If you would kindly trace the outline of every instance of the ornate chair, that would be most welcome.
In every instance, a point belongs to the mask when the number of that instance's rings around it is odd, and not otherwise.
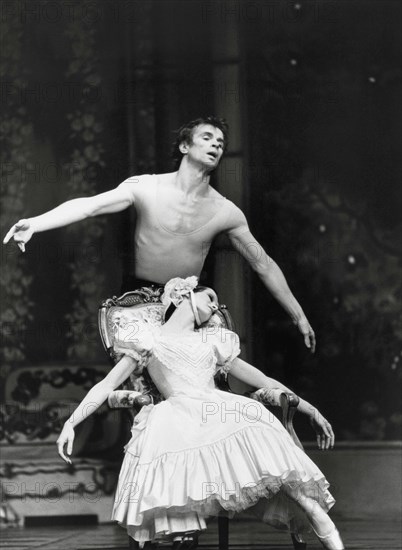
[[[119,297],[115,296],[104,301],[100,306],[98,319],[100,333],[103,345],[113,365],[119,361],[122,356],[114,351],[114,336],[117,329],[122,327],[131,335],[135,334],[139,322],[145,321],[153,325],[160,325],[163,321],[163,312],[164,308],[160,300],[163,289],[152,287],[144,287],[140,289],[128,292]],[[156,404],[163,399],[145,369],[140,376],[131,375],[123,385],[123,389],[112,392],[108,400],[109,406],[113,408],[123,408],[128,409],[133,417],[145,405],[152,403]],[[280,407],[275,406],[270,400],[270,395],[263,388],[247,395],[261,402],[268,407],[281,410],[281,419],[284,426],[298,446],[303,448],[294,430],[292,421],[298,405],[299,399],[294,393],[284,392],[280,393]],[[225,305],[221,304],[208,323],[208,327],[218,326],[233,330],[233,321]],[[219,550],[229,550],[229,522],[227,517],[218,517]],[[219,374],[216,378],[216,385],[222,390],[231,391],[226,378]],[[296,550],[302,550],[306,548],[306,543],[298,536],[292,535],[292,542]],[[133,550],[139,548],[138,544],[129,537],[129,547]]]

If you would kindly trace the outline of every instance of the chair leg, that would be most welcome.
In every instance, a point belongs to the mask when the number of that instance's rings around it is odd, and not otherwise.
[[[291,536],[293,544],[295,550],[306,550],[307,546],[307,543],[303,541],[303,539],[300,535],[296,534],[291,534]]]
[[[219,550],[228,550],[229,548],[229,518],[221,516],[219,516],[218,519],[218,532],[219,546]]]

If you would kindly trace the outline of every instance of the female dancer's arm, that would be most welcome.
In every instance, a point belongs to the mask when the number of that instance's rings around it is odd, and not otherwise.
[[[88,393],[65,423],[62,431],[57,441],[58,453],[62,459],[71,464],[71,459],[64,455],[64,447],[67,443],[67,454],[71,455],[75,436],[74,427],[84,420],[101,406],[107,398],[110,393],[125,381],[134,369],[137,363],[134,359],[128,356],[124,356],[107,375],[107,376],[93,387]]]
[[[240,358],[235,358],[230,369],[230,374],[241,381],[256,388],[278,389],[289,392],[293,391],[280,382],[267,376],[256,368]],[[320,448],[327,449],[334,446],[335,437],[331,425],[316,408],[307,401],[299,397],[300,401],[298,406],[298,410],[309,417],[311,423],[317,435],[317,441]]]

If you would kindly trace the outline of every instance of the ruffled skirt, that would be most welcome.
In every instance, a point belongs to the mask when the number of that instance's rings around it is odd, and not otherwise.
[[[125,455],[119,478],[112,518],[127,528],[128,534],[138,541],[161,540],[174,533],[196,531],[206,529],[206,518],[220,514],[232,515],[246,509],[251,509],[266,523],[300,533],[309,527],[308,520],[294,501],[301,497],[313,498],[326,512],[335,502],[328,490],[329,485],[322,473],[303,451],[296,446],[280,422],[258,402],[241,396],[217,390],[207,392],[195,392],[191,395],[177,394],[156,405],[145,406],[134,420],[131,439],[125,448]]]

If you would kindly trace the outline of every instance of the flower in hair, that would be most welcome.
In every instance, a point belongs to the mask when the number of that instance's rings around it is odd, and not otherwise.
[[[198,278],[195,276],[191,276],[184,279],[179,277],[170,280],[166,283],[163,294],[161,300],[165,307],[167,309],[172,302],[176,307],[183,301],[185,296],[189,296],[191,291],[198,285]]]

